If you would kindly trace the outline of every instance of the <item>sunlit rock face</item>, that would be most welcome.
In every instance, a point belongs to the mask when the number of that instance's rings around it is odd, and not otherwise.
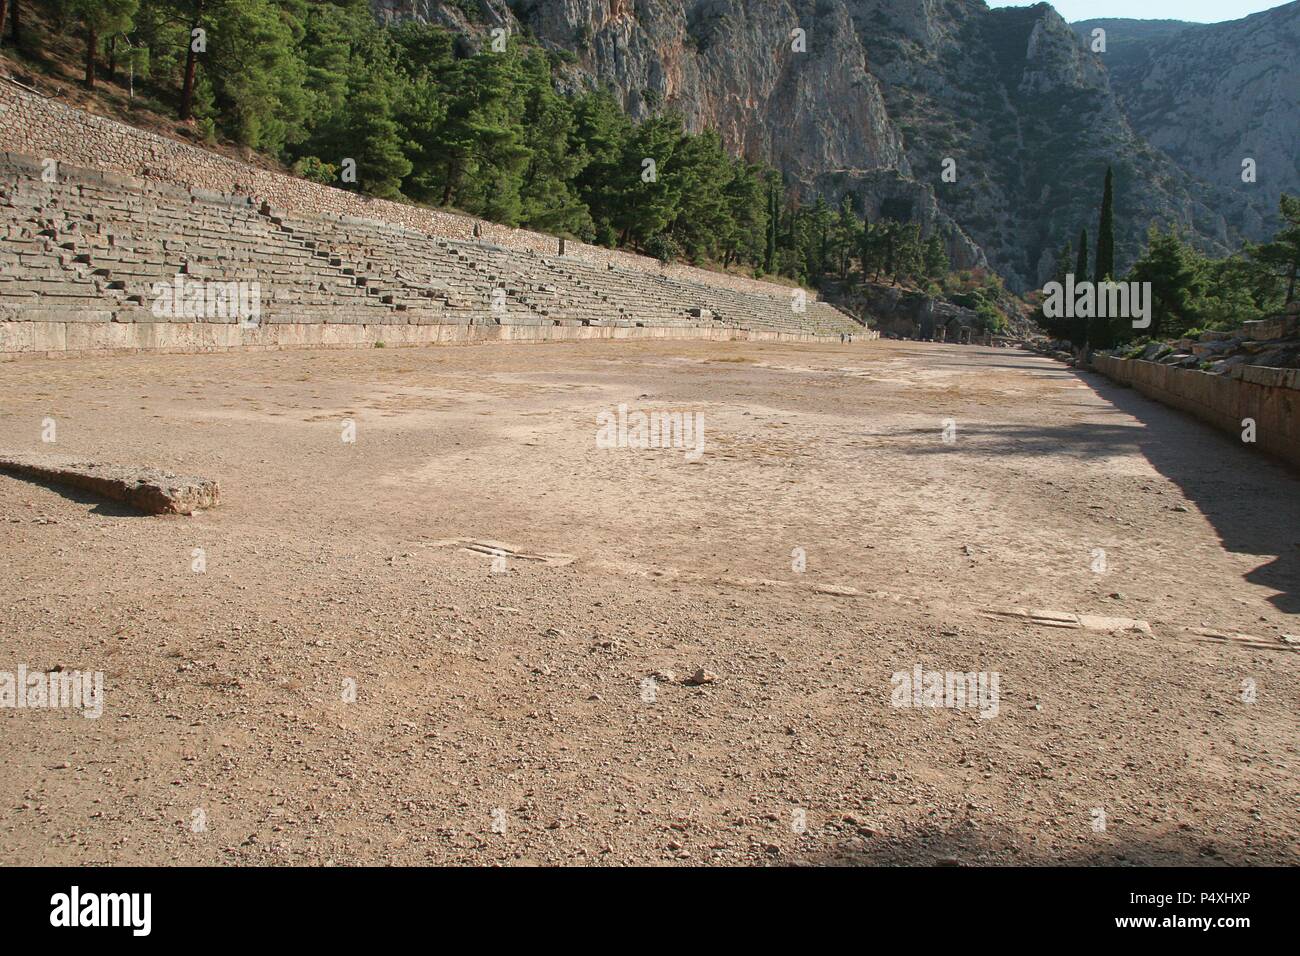
[[[1300,3],[1291,3],[1238,20],[1208,25],[1163,21],[1095,20],[1072,24],[1077,34],[1090,41],[1095,29],[1104,29],[1108,48],[1104,57],[1112,87],[1136,131],[1194,175],[1231,192],[1241,202],[1260,207],[1263,217],[1273,217],[1281,192],[1300,193]],[[1255,183],[1243,182],[1243,161],[1254,159]],[[1259,232],[1247,221],[1247,232]]]
[[[1205,183],[1136,133],[1117,98],[1105,56],[1096,54],[1049,5],[991,10],[979,0],[515,0],[372,0],[378,16],[394,18],[420,17],[465,33],[471,49],[494,27],[529,33],[551,49],[567,51],[574,59],[561,81],[574,88],[609,85],[635,117],[668,107],[679,111],[693,130],[713,126],[739,154],[777,166],[807,200],[821,192],[833,203],[849,193],[867,215],[914,219],[948,237],[949,254],[958,266],[990,265],[1019,290],[1035,287],[1047,277],[1059,246],[1085,226],[1094,234],[1105,166],[1116,168],[1118,266],[1123,268],[1137,255],[1149,224],[1178,224],[1206,250],[1221,252],[1242,233],[1258,235],[1268,200]],[[956,181],[942,179],[946,159]]]

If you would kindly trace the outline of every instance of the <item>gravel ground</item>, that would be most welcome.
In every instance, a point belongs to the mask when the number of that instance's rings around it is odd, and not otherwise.
[[[1132,392],[1020,351],[896,342],[820,345],[578,342],[574,344],[24,360],[0,365],[0,449],[167,469],[221,480],[222,505],[195,516],[142,516],[82,494],[0,475],[0,670],[103,672],[103,716],[89,720],[76,709],[0,709],[0,860],[13,864],[743,864],[1300,863],[1300,665],[1287,635],[1300,634],[1300,480],[1237,442]],[[703,450],[597,447],[597,414],[619,407],[700,415]],[[985,675],[984,696],[953,707],[924,706],[897,687],[916,669]]]

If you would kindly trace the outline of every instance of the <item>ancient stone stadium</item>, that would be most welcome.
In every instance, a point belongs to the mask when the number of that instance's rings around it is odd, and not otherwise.
[[[350,193],[269,174],[260,182],[253,170],[58,106],[8,85],[0,94],[4,138],[29,150],[0,156],[4,205],[3,261],[20,280],[0,285],[0,353],[138,349],[202,350],[231,347],[408,345],[496,340],[539,341],[642,336],[713,340],[800,341],[874,335],[861,322],[809,292],[687,268],[664,270],[654,261],[446,216],[420,217],[417,210],[380,202],[360,209]],[[58,150],[69,128],[81,131],[76,157],[115,156],[115,171],[38,159]],[[230,191],[250,180],[277,199],[178,185],[203,166],[214,165],[213,178]],[[158,152],[165,154],[164,183],[121,173],[152,173]]]
[[[561,3],[218,0],[48,4],[0,2],[0,861],[59,869],[52,925],[72,927],[73,893],[115,889],[81,867],[336,867],[361,880],[360,866],[898,866],[1039,867],[1222,867],[1243,891],[1256,871],[1300,863],[1300,191],[1283,154],[1300,3],[1222,23],[1064,19],[1051,8],[878,0]],[[1079,888],[1037,872],[969,892],[996,928],[1020,928],[1012,898],[1068,927],[1120,913],[1115,886]],[[289,879],[230,897],[232,911],[310,910]],[[878,899],[919,917],[939,886],[908,874]],[[1219,76],[1236,76],[1269,132],[1254,138]],[[1124,915],[1159,913],[1124,882]],[[1212,134],[1228,144],[1223,163],[1199,147]],[[1203,50],[1206,71],[1174,66]]]

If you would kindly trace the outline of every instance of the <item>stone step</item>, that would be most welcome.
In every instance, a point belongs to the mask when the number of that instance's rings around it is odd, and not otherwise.
[[[39,184],[20,179],[14,188],[0,190],[0,300],[22,305],[107,303],[120,310],[125,303],[147,304],[154,282],[169,282],[178,271],[195,280],[259,282],[274,321],[315,320],[406,322],[453,321],[481,324],[552,325],[608,324],[623,327],[740,327],[834,332],[860,329],[840,312],[814,300],[806,313],[793,314],[781,293],[753,294],[672,275],[643,272],[619,264],[511,250],[481,242],[428,237],[407,227],[346,217],[264,210],[246,199],[126,181],[117,190],[97,184]],[[490,307],[499,291],[505,294],[505,311],[495,314]]]

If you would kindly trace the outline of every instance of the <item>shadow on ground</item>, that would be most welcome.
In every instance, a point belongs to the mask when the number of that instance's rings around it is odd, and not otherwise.
[[[1161,475],[1174,482],[1212,525],[1226,549],[1235,553],[1274,556],[1244,577],[1248,582],[1280,592],[1268,600],[1285,613],[1300,613],[1300,478],[1280,462],[1183,412],[1168,407],[1096,374],[1061,368],[1061,375],[1080,381],[1111,406],[1110,413],[1139,423],[1074,422],[1067,426],[958,424],[958,441],[952,445],[938,441],[939,429],[916,429],[911,434],[932,436],[935,441],[903,445],[912,454],[953,454],[975,449],[982,455],[1033,456],[1050,454],[1071,456],[1087,462],[1137,450]],[[1081,404],[1094,417],[1107,415],[1107,409]]]
[[[89,513],[109,517],[123,517],[146,518],[151,516],[122,504],[82,490],[50,481],[24,476],[16,476],[0,470],[0,478],[12,480],[27,485],[46,489],[76,503],[88,506]]]
[[[1079,826],[1088,832],[1075,848],[1064,849],[1036,845],[1020,835],[999,827],[941,829],[932,827],[920,828],[901,837],[852,837],[836,846],[790,860],[804,865],[825,866],[982,866],[997,865],[1028,866],[1235,866],[1285,862],[1286,854],[1276,847],[1242,845],[1217,833],[1212,836],[1188,830],[1175,830],[1169,833],[1126,836],[1114,832],[1091,833],[1088,820],[1079,820]]]

